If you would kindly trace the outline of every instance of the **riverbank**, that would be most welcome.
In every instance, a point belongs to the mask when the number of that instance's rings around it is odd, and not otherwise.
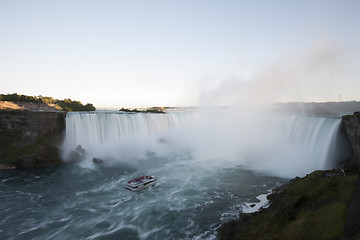
[[[244,240],[251,239],[264,239],[268,240],[275,239],[290,239],[295,240],[322,239],[327,240],[332,239],[351,240],[360,239],[360,167],[360,113],[356,112],[352,115],[347,115],[342,117],[342,123],[352,148],[352,157],[344,163],[344,168],[327,171],[316,171],[303,178],[296,178],[292,180],[287,184],[276,190],[267,198],[270,200],[270,207],[251,214],[241,214],[239,219],[224,224],[219,230],[219,239],[225,240],[230,239],[240,239]]]
[[[219,229],[218,233],[221,240],[239,239],[243,240],[262,239],[266,240],[277,239],[308,240],[306,239],[340,239],[345,240],[360,239],[360,222],[357,217],[360,216],[360,185],[359,170],[340,169],[325,171],[316,171],[303,178],[296,178],[292,180],[288,184],[277,189],[268,197],[271,202],[271,206],[258,212],[251,214],[241,214],[240,219],[229,222],[225,224]]]

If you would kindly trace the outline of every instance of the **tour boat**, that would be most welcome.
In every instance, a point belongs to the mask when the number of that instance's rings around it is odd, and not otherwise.
[[[128,181],[126,185],[125,186],[126,189],[133,191],[135,191],[143,189],[149,186],[155,186],[155,185],[157,182],[154,176],[144,176]]]

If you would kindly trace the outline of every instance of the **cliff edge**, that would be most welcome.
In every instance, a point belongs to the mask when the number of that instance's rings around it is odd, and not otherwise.
[[[38,112],[9,110],[0,110],[0,169],[28,168],[52,166],[62,163],[60,156],[58,146],[62,141],[62,135],[65,129],[65,122],[66,112]]]
[[[303,178],[296,178],[290,181],[290,183],[277,189],[269,197],[272,206],[252,214],[241,214],[239,220],[235,220],[224,224],[218,231],[219,239],[226,240],[274,240],[280,239],[303,240],[315,239],[320,240],[353,240],[360,239],[360,221],[358,217],[360,213],[360,185],[359,172],[352,170],[348,171],[340,169],[327,171],[316,171]]]
[[[219,229],[218,234],[219,239],[225,240],[229,239],[233,240],[238,239],[244,240],[249,239],[263,240],[280,239],[305,240],[311,239],[336,240],[353,240],[360,239],[360,128],[360,113],[356,112],[352,115],[347,115],[342,117],[342,123],[344,127],[352,149],[352,157],[344,164],[344,168],[326,171],[316,171],[303,178],[296,178],[292,180],[287,184],[277,189],[269,197],[271,205],[267,208],[252,214],[241,214],[239,219],[226,223]]]
[[[350,167],[356,168],[360,168],[360,112],[356,112],[352,115],[347,115],[342,117],[342,121],[343,125],[344,126],[349,140],[353,151],[351,160],[346,164]]]

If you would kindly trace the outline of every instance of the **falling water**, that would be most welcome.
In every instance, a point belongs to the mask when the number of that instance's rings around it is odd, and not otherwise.
[[[144,136],[160,132],[161,131],[178,126],[182,118],[179,114],[151,114],[149,113],[145,114],[137,113],[129,114],[114,112],[88,113],[77,112],[73,113],[68,113],[66,120],[66,133],[65,144],[69,147],[80,145],[87,147],[96,144],[103,144],[113,142],[118,142],[127,138],[130,138],[134,136]]]
[[[249,206],[273,188],[288,181],[291,177],[303,175],[317,169],[324,169],[336,166],[346,158],[347,145],[341,134],[340,119],[315,117],[258,115],[251,118],[224,112],[212,114],[177,113],[173,112],[165,114],[131,114],[115,112],[96,112],[94,113],[69,113],[66,119],[66,134],[63,145],[64,158],[80,144],[85,150],[86,157],[83,162],[63,166],[55,169],[1,172],[0,195],[0,236],[4,239],[143,239],[216,239],[216,230],[222,223],[238,217],[241,211],[249,211]],[[154,175],[158,181],[157,186],[138,192],[132,192],[123,188],[126,181],[143,175]],[[93,163],[93,158],[101,158],[104,163],[97,164]]]

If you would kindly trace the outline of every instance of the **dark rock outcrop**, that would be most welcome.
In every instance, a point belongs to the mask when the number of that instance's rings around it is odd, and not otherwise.
[[[80,145],[79,145],[73,150],[72,150],[66,160],[68,162],[80,162],[85,160],[86,158],[86,152],[84,148]]]
[[[93,158],[92,162],[93,161],[94,162],[92,163],[101,164],[105,161],[103,159],[99,158]]]
[[[353,151],[351,160],[347,163],[346,164],[347,167],[358,168],[360,167],[360,113],[355,111],[354,115],[347,115],[342,117],[342,121],[343,125],[344,126],[349,140]]]
[[[218,235],[219,239],[244,240],[251,240],[294,239],[302,240],[315,239],[323,240],[336,239],[348,240],[359,239],[360,235],[360,224],[358,218],[360,213],[359,200],[359,173],[353,170],[349,171],[341,169],[324,171],[316,171],[303,178],[295,178],[287,184],[277,189],[268,197],[271,204],[269,208],[266,208],[252,214],[241,214],[239,219],[225,223],[218,231]]]
[[[40,112],[18,111],[0,111],[0,162],[2,169],[21,168],[26,168],[50,166],[62,163],[57,146],[62,142],[62,135],[65,128],[65,122],[66,112]]]
[[[219,239],[267,239],[334,239],[351,240],[360,239],[360,219],[359,221],[360,210],[360,112],[356,112],[352,115],[347,115],[342,117],[342,122],[352,149],[352,156],[350,160],[344,163],[344,169],[338,169],[326,171],[317,171],[302,178],[296,178],[292,180],[287,184],[275,190],[273,194],[268,197],[271,203],[270,207],[252,214],[240,214],[240,219],[225,223],[218,231]]]

